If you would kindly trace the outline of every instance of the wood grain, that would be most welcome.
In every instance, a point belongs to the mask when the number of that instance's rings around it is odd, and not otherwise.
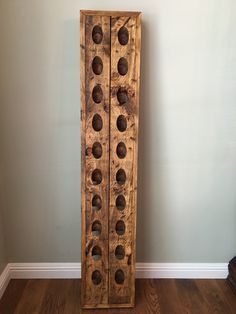
[[[205,303],[207,308],[204,313],[231,313],[231,311],[230,307],[226,301],[224,296],[221,292],[218,285],[217,286],[217,281],[215,280],[211,282],[211,286],[209,288],[208,280],[198,280],[196,284],[197,288],[202,292],[203,298],[203,302],[201,303]]]
[[[18,305],[14,313],[17,314],[33,314],[38,313],[38,310],[42,303],[44,299],[45,293],[48,287],[50,280],[45,280],[35,279],[37,280],[32,280],[28,281],[26,287],[25,285],[24,291],[21,297],[21,301]]]
[[[82,131],[83,143],[82,147],[83,163],[83,182],[82,193],[84,198],[82,210],[83,214],[83,226],[82,259],[83,285],[82,302],[83,306],[91,306],[95,307],[99,304],[108,304],[108,295],[107,291],[108,283],[108,216],[109,160],[109,92],[110,70],[110,21],[109,17],[97,16],[85,16],[84,34],[82,36],[82,50],[86,50],[83,58],[85,68],[83,81],[85,81],[85,85],[80,86],[83,95],[82,112]],[[93,42],[92,35],[93,27],[97,25],[103,29],[103,38],[101,44],[98,45]],[[95,74],[92,64],[95,57],[99,57],[103,62],[101,74]],[[92,199],[97,194],[102,200],[102,208],[98,211],[93,210],[92,205]],[[93,97],[93,91],[95,86],[99,86],[103,93],[100,103],[95,103]],[[100,143],[102,148],[102,156],[98,159],[94,157],[92,147],[95,142]],[[95,246],[101,249],[102,254],[100,260],[94,260],[92,253]],[[102,178],[101,183],[97,184],[93,179],[93,173],[97,169],[101,172]],[[99,222],[101,227],[101,234],[92,234],[92,226],[96,226],[95,222]],[[93,274],[99,274],[100,271],[101,279],[101,283],[96,285],[92,282]],[[93,129],[97,122],[94,117],[100,117],[102,123],[101,130]]]
[[[28,280],[11,280],[4,294],[0,300],[0,313],[3,314],[10,314],[15,313],[18,303],[20,303],[22,295],[26,286],[28,282]]]
[[[203,297],[194,280],[190,279],[189,280],[183,279],[179,279],[181,280],[176,280],[176,284],[179,297],[180,300],[185,313],[200,313],[205,314],[203,313],[208,313],[208,310],[205,302]]]
[[[35,314],[43,313],[52,314],[67,314],[72,313],[95,314],[93,313],[104,314],[165,314],[196,313],[200,314],[205,313],[236,314],[236,298],[229,286],[226,280],[196,280],[152,279],[140,279],[136,280],[136,307],[132,309],[99,309],[81,310],[80,296],[81,280],[75,279],[68,279],[22,280],[18,279],[16,280],[11,280],[0,302],[0,314],[15,314],[17,310],[21,314],[31,313],[32,308]],[[32,291],[29,287],[33,287]]]
[[[65,313],[65,310],[67,301],[67,297],[71,282],[69,279],[53,279],[49,281],[47,288],[43,296],[43,300],[41,294],[40,283],[39,285],[38,283],[39,287],[37,291],[37,295],[35,292],[35,298],[37,301],[37,296],[38,298],[38,303],[36,308],[35,309],[34,314],[40,314],[61,313]],[[28,313],[30,313],[29,310],[31,307],[29,303],[27,307],[26,306],[27,303],[25,299],[24,301],[25,305],[21,309],[21,314]],[[32,294],[30,294],[28,300],[32,298]]]
[[[162,279],[158,280],[154,280],[156,290],[156,294],[158,295],[159,306],[161,311],[161,313],[168,313],[177,314],[182,313],[182,307],[181,302],[178,295],[178,291],[176,285],[176,281],[173,279],[168,280]],[[166,302],[167,300],[167,295],[169,300],[170,298],[172,302]]]
[[[81,122],[82,152],[82,176],[81,181],[82,203],[82,301],[82,308],[130,307],[134,306],[135,294],[136,217],[137,177],[138,110],[139,106],[140,48],[140,14],[136,12],[125,12],[81,11]],[[117,127],[117,119],[122,114],[127,121],[127,128],[121,132]],[[125,208],[117,207],[117,196],[125,197]],[[127,100],[120,100],[124,95],[118,91],[126,90]],[[125,175],[125,184],[121,182]],[[125,33],[120,32],[125,28]],[[122,106],[118,103],[122,101]]]
[[[135,285],[135,250],[136,228],[136,202],[137,180],[137,153],[138,131],[138,90],[139,73],[138,69],[139,65],[139,55],[136,51],[137,40],[137,30],[136,17],[115,17],[113,16],[111,20],[111,102],[110,129],[110,185],[109,248],[110,257],[109,258],[110,273],[109,284],[109,304],[127,303],[134,307]],[[118,36],[119,31],[122,27],[126,27],[129,36],[127,45],[121,45]],[[128,70],[126,75],[120,75],[117,68],[120,58],[125,58],[128,65]],[[120,132],[117,128],[117,119],[121,114],[127,119],[127,128],[124,132]],[[126,208],[122,211],[118,210],[116,206],[116,198],[120,195],[124,196],[126,201]],[[118,183],[116,177],[118,169],[124,169],[126,176],[126,181],[122,185]],[[124,246],[125,254],[124,259],[120,260],[115,256],[115,250],[118,245]],[[126,154],[125,158],[120,158],[117,154],[117,145],[122,142],[126,148]],[[124,284],[116,284],[115,275],[120,268],[124,273]],[[116,229],[117,221],[123,221],[125,225],[125,231],[123,235],[117,234]],[[124,104],[120,104],[117,95],[120,90],[127,94],[128,99]]]

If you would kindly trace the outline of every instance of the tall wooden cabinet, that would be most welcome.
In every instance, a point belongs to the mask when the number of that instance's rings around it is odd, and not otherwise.
[[[140,63],[140,43],[141,39],[140,12],[81,11],[80,19],[81,75],[81,126],[82,148],[82,174],[81,178],[82,202],[82,307],[87,308],[128,307],[134,306],[135,290],[136,221],[138,125]]]

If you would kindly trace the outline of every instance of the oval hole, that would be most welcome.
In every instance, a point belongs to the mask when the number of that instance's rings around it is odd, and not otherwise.
[[[118,222],[117,220],[116,227],[116,233],[119,235],[123,235],[125,232],[125,224],[123,220],[119,220]]]
[[[95,236],[99,236],[101,234],[102,226],[100,222],[100,221],[97,220],[93,222],[92,227],[92,234]]]
[[[98,195],[94,195],[92,201],[92,209],[95,211],[99,211],[101,209],[102,205],[102,201],[100,196]]]
[[[101,102],[103,98],[103,93],[102,89],[100,85],[95,85],[92,92],[92,97],[94,102],[98,104],[101,103]]]
[[[102,252],[100,247],[99,246],[95,246],[92,250],[92,256],[95,261],[96,261],[100,260],[102,256]]]
[[[124,272],[120,269],[118,269],[115,274],[115,280],[117,284],[123,284],[125,279]]]
[[[116,258],[120,260],[124,259],[125,254],[125,250],[123,246],[122,245],[118,245],[115,250],[115,254]]]
[[[95,142],[93,145],[92,149],[92,153],[95,158],[98,159],[102,156],[102,146],[99,142]]]
[[[92,62],[92,67],[93,71],[96,75],[100,75],[102,73],[103,67],[103,63],[101,58],[97,56],[95,57],[94,58]]]
[[[95,114],[92,121],[92,125],[94,130],[98,132],[99,131],[101,130],[103,126],[103,122],[101,116],[99,114]]]
[[[102,181],[102,174],[100,170],[99,169],[95,169],[94,171],[93,169],[92,176],[92,181],[94,185],[97,185],[101,183]]]
[[[128,64],[127,60],[123,57],[119,59],[117,67],[119,74],[123,76],[127,74],[128,70]]]
[[[118,115],[117,122],[117,127],[120,132],[124,132],[127,128],[127,121],[125,117],[126,116],[121,115],[119,117]]]
[[[128,94],[126,89],[122,87],[120,87],[117,92],[117,98],[120,105],[122,105],[128,102]]]
[[[92,34],[92,38],[94,42],[94,43],[99,44],[102,42],[103,37],[103,33],[102,28],[98,25],[97,25],[93,27]]]
[[[120,44],[122,45],[126,45],[128,43],[129,39],[129,34],[127,28],[123,26],[123,27],[120,28],[118,34],[118,39]]]
[[[126,201],[124,196],[123,195],[119,195],[116,199],[116,205],[117,209],[121,211],[125,209],[126,205]]]
[[[93,270],[92,277],[92,281],[94,285],[99,285],[101,283],[102,279],[102,277],[100,271],[96,270],[94,272]]]
[[[126,174],[124,170],[123,169],[119,169],[116,174],[116,180],[119,185],[121,185],[125,183],[126,179]]]
[[[122,142],[120,142],[117,146],[116,152],[118,157],[121,159],[125,158],[125,157],[127,153],[126,145]]]

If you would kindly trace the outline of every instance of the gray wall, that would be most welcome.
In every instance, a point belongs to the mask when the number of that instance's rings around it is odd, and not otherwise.
[[[7,256],[5,238],[5,228],[3,216],[4,216],[5,202],[4,184],[3,171],[3,165],[1,161],[0,162],[0,276],[7,263]]]
[[[2,272],[7,264],[7,258],[6,254],[4,233],[3,228],[2,214],[0,211],[0,276]]]
[[[0,276],[1,274],[1,273],[7,264],[7,258],[5,244],[5,239],[3,227],[3,223],[2,214],[0,210]]]
[[[114,1],[42,0],[38,1],[22,0],[14,1],[2,0],[0,5],[1,69],[1,129],[3,136],[3,157],[5,165],[5,185],[7,209],[5,217],[9,259],[15,262],[75,262],[80,260],[80,147],[79,108],[80,104],[79,79],[79,9],[83,8],[143,10],[143,32],[140,148],[139,163],[138,262],[227,262],[236,252],[236,122],[236,36],[236,4],[234,0],[158,0]]]

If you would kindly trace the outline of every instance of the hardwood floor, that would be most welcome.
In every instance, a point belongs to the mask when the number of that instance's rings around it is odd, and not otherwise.
[[[45,279],[41,280],[11,280],[0,302],[0,314],[57,314],[61,313],[68,314],[75,314],[79,313],[92,314],[96,313],[101,314],[105,313],[110,314],[150,314],[154,313],[169,314],[178,314],[191,313],[202,314],[207,313],[236,314],[236,297],[225,280],[189,280],[180,279],[176,280],[172,279],[142,279],[136,280],[136,309],[89,310],[80,310],[80,279]]]

